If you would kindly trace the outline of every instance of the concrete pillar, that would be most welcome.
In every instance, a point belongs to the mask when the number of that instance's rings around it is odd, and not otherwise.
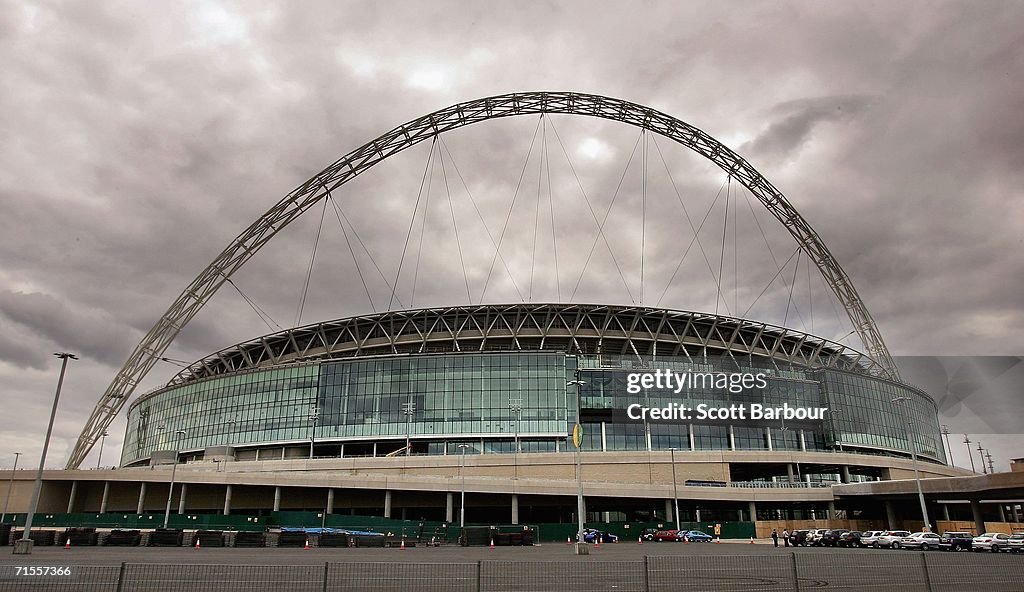
[[[110,486],[110,481],[104,481],[104,487],[100,506],[99,513],[105,513],[107,510]]]
[[[1004,504],[1000,503],[998,505],[1000,520],[1002,522],[1007,522],[1005,510],[1004,508]],[[69,508],[69,512],[70,514],[70,510]]]
[[[140,491],[138,501],[136,514],[141,515],[143,511],[144,507],[145,498],[146,490],[146,482],[140,482]]]
[[[949,504],[941,504],[943,512],[943,519],[947,521],[951,520],[949,510]]]
[[[255,453],[255,461],[257,461],[257,462],[261,459],[259,458],[260,454],[260,448],[256,448]]]
[[[331,515],[334,511],[335,492],[333,488],[329,488],[327,492],[326,513]]]
[[[846,465],[841,465],[841,483],[851,483],[851,476],[849,471],[849,467]]]
[[[729,450],[736,451],[734,426],[730,424],[728,428]]]
[[[695,517],[697,522],[701,522],[701,511],[699,508],[695,509]]]
[[[343,442],[340,446],[339,453],[339,458],[344,458],[344,444]]]
[[[517,494],[512,494],[511,499],[511,524],[519,524],[519,500]]]
[[[804,430],[800,430],[799,435],[800,449],[802,452],[806,452],[807,448],[806,447],[806,443],[805,434]]]
[[[451,524],[454,520],[454,498],[453,493],[449,492],[446,496],[446,508],[445,521]]]
[[[403,506],[400,512],[401,520],[407,520],[407,509],[409,509],[405,506]]]
[[[771,433],[771,429],[766,427],[765,430],[767,448],[769,451],[773,451],[774,447]]]
[[[280,460],[285,460],[286,452],[286,447],[282,447],[281,451],[281,455]]]
[[[392,491],[386,489],[385,493],[384,508],[384,518],[392,518]]]
[[[975,527],[977,531],[975,534],[980,535],[985,531],[984,521],[981,512],[979,500],[970,500],[970,505],[973,519],[975,523]]]
[[[884,504],[886,513],[888,528],[891,530],[896,529],[896,515],[894,509],[893,504],[891,500],[885,500]]]
[[[276,486],[274,490],[273,512],[277,512],[280,511],[281,491],[281,486]]]
[[[793,465],[788,462],[786,466],[787,477],[788,483],[795,483],[795,477]]]
[[[675,519],[673,511],[673,500],[669,499],[665,499],[665,508],[666,522],[674,522]]]
[[[69,499],[66,512],[70,514],[73,512],[73,508],[76,500],[77,491],[78,487],[78,480],[72,482],[71,490],[70,492]]]
[[[695,445],[695,439],[693,425],[688,423],[688,437],[690,450],[692,451],[696,450]]]
[[[601,421],[601,448],[602,452],[607,451],[607,444],[606,423]]]
[[[749,501],[748,506],[749,520],[753,522],[757,520],[757,516],[756,501]]]
[[[226,485],[224,502],[223,511],[224,516],[230,515],[231,508],[232,494],[232,484]]]
[[[1016,524],[1017,523],[1021,522],[1016,503],[1015,503],[1011,505],[1011,508],[1013,516],[1013,520]]]
[[[185,512],[188,485],[185,483],[180,484],[180,490],[178,510],[178,515],[183,515]]]
[[[828,513],[828,520],[834,520],[836,516],[835,506],[834,501],[829,501],[827,505]]]

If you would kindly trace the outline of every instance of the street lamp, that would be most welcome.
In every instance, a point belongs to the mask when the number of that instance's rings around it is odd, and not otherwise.
[[[9,503],[13,486],[14,475],[17,468],[19,458],[22,453],[18,452],[15,452],[15,459],[14,466],[11,473],[8,489],[2,514],[0,514],[0,526],[4,523],[9,505]]]
[[[410,432],[411,426],[411,421],[415,413],[415,403],[410,401],[402,404],[402,412],[406,418],[406,440],[405,455],[410,456],[411,446]]]
[[[106,437],[108,437],[108,433],[105,429],[101,435],[101,444],[98,455],[97,462],[97,469],[100,469],[101,463],[102,455]]]
[[[167,530],[168,524],[176,473],[176,467],[178,463],[178,459],[180,448],[181,438],[187,433],[183,430],[177,430],[175,433],[177,437],[175,441],[175,450],[174,461],[172,467],[172,475],[166,504],[163,524],[163,528]]]
[[[319,408],[314,406],[311,411],[309,418],[311,423],[310,438],[310,454],[309,458],[313,460],[314,456],[315,432],[316,425],[319,419]]]
[[[461,483],[460,508],[460,529],[464,528],[465,524],[465,477],[464,473],[465,457],[466,449],[470,446],[467,444],[458,444],[458,448],[460,449],[460,467],[459,471]]]
[[[908,427],[908,438],[910,441],[910,450],[912,455],[912,459],[916,485],[924,523],[923,531],[930,532],[931,528],[928,515],[919,472],[916,451],[916,439],[914,436],[913,423],[907,418],[903,406],[899,405],[901,415]],[[891,399],[891,403],[898,404],[903,401],[910,401],[910,396],[901,396]]]
[[[674,510],[676,529],[678,532],[680,529],[680,520],[678,502],[678,495],[676,475],[676,468],[674,458],[674,453],[677,449],[673,447],[669,449],[671,454],[672,475],[673,481],[673,494]]]
[[[42,478],[49,442],[51,436],[59,399],[69,359],[79,359],[72,353],[62,352],[52,354],[62,360],[61,368],[42,451],[23,532],[23,539],[15,541],[14,554],[31,554],[33,543],[29,536],[34,515],[37,509],[41,488]]]
[[[584,512],[583,485],[581,463],[582,430],[581,423],[581,391],[585,382],[580,379],[580,372],[577,368],[575,372],[575,379],[567,382],[567,386],[576,386],[576,407],[577,413],[576,422],[573,429],[573,443],[575,447],[575,467],[577,483],[577,509],[578,525],[576,553],[582,552],[580,548],[584,542]]]
[[[972,472],[976,473],[975,465],[973,459],[973,454],[970,445],[972,442],[969,438],[967,434],[964,434],[964,444],[966,445],[968,453],[968,457],[971,463]]]
[[[986,453],[987,463],[988,461],[989,474],[995,474],[994,467],[992,456],[989,450],[987,450]]]
[[[948,425],[941,425],[941,432],[945,438],[946,445],[946,449],[948,457],[947,459],[950,465],[955,465],[952,458],[952,451],[951,446],[949,441],[950,431]]]
[[[977,442],[978,446],[977,450],[981,458],[981,465],[983,470],[983,474],[987,474],[984,454],[984,450],[980,442]]]
[[[519,438],[519,422],[521,418],[522,404],[522,398],[509,399],[509,409],[515,414],[514,431],[514,479],[518,479],[518,455],[520,451]]]

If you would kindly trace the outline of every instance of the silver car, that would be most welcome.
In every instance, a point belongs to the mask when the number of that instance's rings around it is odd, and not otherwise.
[[[988,550],[994,553],[1009,550],[1009,543],[1010,535],[1002,533],[990,533],[981,534],[973,539],[973,550],[978,551]]]
[[[1007,542],[1007,550],[1012,553],[1024,553],[1024,534],[1015,534],[1010,536]]]
[[[887,531],[876,539],[876,547],[899,549],[901,546],[901,541],[903,537],[907,537],[911,534],[909,531],[901,530],[896,530],[892,531]]]
[[[883,535],[886,531],[867,531],[863,532],[861,537],[860,542],[862,546],[873,547],[877,547],[877,540],[879,536]]]
[[[899,542],[899,548],[894,541],[893,548],[918,549],[925,551],[939,548],[940,536],[931,532],[918,532],[902,538]]]

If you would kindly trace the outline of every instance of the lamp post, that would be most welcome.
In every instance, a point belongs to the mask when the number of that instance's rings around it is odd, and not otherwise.
[[[187,433],[183,430],[177,430],[175,433],[176,437],[175,444],[175,452],[170,485],[166,503],[163,525],[163,529],[167,529],[168,525],[169,517],[176,474],[176,467],[178,463],[178,459],[180,448],[181,438]]]
[[[459,469],[461,484],[460,507],[460,529],[463,529],[465,525],[465,477],[464,472],[465,458],[465,454],[468,444],[458,444],[458,448],[460,449],[460,469]]]
[[[402,404],[402,412],[406,418],[406,440],[405,455],[409,457],[411,450],[411,436],[410,438],[411,420],[415,413],[415,403],[410,401]]]
[[[907,418],[904,408],[899,403],[905,401],[910,401],[910,396],[902,396],[891,399],[894,404],[898,404],[901,412],[901,416],[908,427],[908,438],[910,441],[910,447],[917,490],[924,524],[924,532],[930,532],[931,528],[922,488],[916,452],[916,440],[914,437],[913,423]]]
[[[970,445],[972,442],[969,438],[967,434],[964,434],[964,444],[966,445],[968,453],[968,457],[971,463],[972,472],[976,472],[975,465],[973,459],[973,454]]]
[[[315,432],[316,425],[319,419],[319,408],[314,406],[311,410],[309,417],[311,423],[310,438],[310,453],[309,458],[313,460],[314,456]]]
[[[984,450],[981,445],[980,441],[977,442],[978,446],[977,450],[981,458],[981,465],[983,470],[983,474],[987,474],[986,466],[985,461]]]
[[[509,408],[513,413],[515,417],[514,428],[514,479],[518,479],[518,455],[520,451],[519,438],[519,422],[521,418],[522,404],[522,398],[509,399]]]
[[[584,515],[583,482],[581,464],[582,426],[581,425],[581,390],[585,382],[580,379],[580,372],[577,368],[575,372],[575,379],[567,382],[567,386],[576,386],[576,404],[577,416],[573,431],[573,443],[575,447],[575,469],[577,481],[577,508],[578,526],[576,552],[580,554],[584,541]]]
[[[96,468],[99,469],[101,464],[102,455],[106,437],[110,434],[104,429],[101,436],[101,446],[100,446],[97,460],[97,464]]]
[[[945,438],[946,450],[947,456],[947,460],[950,465],[955,465],[952,458],[952,451],[951,446],[949,441],[950,431],[948,425],[942,425],[941,428],[941,432]]]
[[[678,495],[676,475],[676,470],[674,457],[674,453],[677,449],[673,447],[669,449],[671,454],[672,475],[673,481],[673,493],[674,513],[676,526],[676,530],[680,531],[680,520],[678,502]]]
[[[990,451],[986,451],[986,456],[988,464],[989,472],[989,474],[995,474],[993,460]]]
[[[2,514],[0,514],[0,526],[4,523],[9,505],[9,503],[13,486],[14,475],[17,468],[19,458],[22,453],[18,452],[14,452],[15,458],[14,466],[11,473],[8,489]]]
[[[14,554],[31,554],[33,543],[29,536],[34,515],[37,509],[41,488],[42,478],[49,442],[51,436],[59,399],[69,359],[79,359],[72,353],[62,352],[52,354],[62,360],[60,373],[47,428],[35,481],[23,532],[23,538],[15,542]]]

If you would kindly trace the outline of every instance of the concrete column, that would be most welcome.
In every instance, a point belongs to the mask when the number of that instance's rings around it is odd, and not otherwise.
[[[400,512],[401,520],[407,520],[407,509],[409,509],[405,506],[403,506]]]
[[[970,505],[974,522],[975,522],[976,534],[981,535],[985,530],[984,521],[981,512],[979,500],[970,500]]]
[[[647,451],[652,451],[652,439],[651,435],[650,424],[645,424],[645,435],[646,447]]]
[[[601,448],[602,452],[607,451],[607,441],[606,426],[605,422],[601,422]]]
[[[282,447],[281,451],[281,455],[280,460],[285,460],[286,452],[286,447]]]
[[[841,483],[851,483],[851,476],[849,471],[849,467],[846,465],[841,465]]]
[[[511,523],[515,525],[519,523],[519,500],[517,494],[512,494],[511,499]]]
[[[180,490],[178,510],[178,515],[183,515],[185,512],[188,485],[185,483],[180,484]]]
[[[1011,508],[1013,516],[1013,520],[1016,524],[1017,523],[1021,522],[1019,513],[1018,512],[1016,503],[1011,504]]]
[[[446,496],[446,515],[445,521],[452,524],[454,517],[454,498],[453,493],[449,492]]]
[[[788,483],[795,483],[795,477],[793,465],[789,463],[787,463],[786,467]]]
[[[276,512],[280,511],[281,491],[281,486],[276,486],[274,490],[273,511]]]
[[[695,445],[695,439],[694,432],[692,424],[688,424],[688,437],[690,450],[692,451],[696,450]]]
[[[105,513],[107,510],[110,486],[110,481],[104,481],[104,487],[100,506],[99,513]]]
[[[255,453],[255,461],[257,461],[257,462],[261,459],[259,458],[260,454],[260,448],[256,448]]]
[[[885,500],[884,504],[886,513],[888,527],[891,531],[896,528],[896,515],[894,509],[893,504],[891,500]]]
[[[728,428],[729,450],[736,451],[734,426],[730,424]]]
[[[800,448],[802,452],[806,452],[806,443],[805,434],[804,430],[800,430],[799,435]]]
[[[673,511],[673,500],[669,499],[665,499],[665,508],[666,522],[674,522],[675,519]]]
[[[374,441],[373,446],[372,455],[374,458],[377,457],[377,443],[375,442]]]
[[[943,520],[947,521],[951,520],[949,510],[949,504],[941,504],[943,515]]]
[[[836,515],[835,506],[833,501],[829,501],[827,505],[828,513],[828,520],[834,520]]]
[[[344,444],[343,442],[340,446],[339,453],[339,458],[344,458]]]
[[[999,510],[1000,520],[1002,522],[1007,522],[1006,515],[1004,507],[1004,504],[1001,503],[997,505]],[[70,514],[70,510],[69,508],[69,512]]]
[[[78,486],[78,480],[72,482],[72,484],[67,507],[67,513],[72,513],[76,498]]]
[[[767,447],[769,451],[773,451],[774,449],[772,437],[771,433],[771,429],[766,427],[765,430],[766,439]]]
[[[333,488],[329,488],[327,492],[326,513],[331,515],[334,511],[335,492]]]
[[[231,508],[232,492],[232,484],[226,485],[224,502],[223,511],[224,516],[230,515]]]
[[[392,518],[392,491],[386,489],[385,493],[384,508],[384,518]]]
[[[695,517],[697,522],[701,522],[701,511],[699,508],[695,509]]]
[[[750,518],[748,519],[752,522],[757,520],[757,516],[756,501],[748,501],[748,511]]]
[[[142,514],[144,507],[146,488],[146,482],[140,482],[140,491],[138,501],[136,514]]]

